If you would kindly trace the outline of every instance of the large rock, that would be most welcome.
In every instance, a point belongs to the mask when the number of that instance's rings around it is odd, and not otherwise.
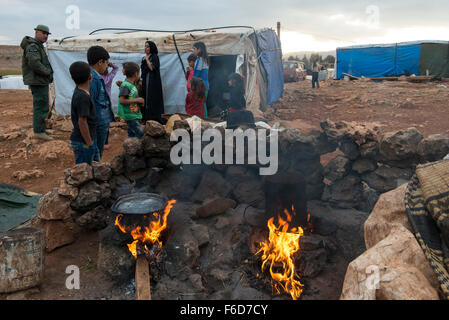
[[[125,152],[125,155],[136,156],[142,155],[143,149],[142,144],[142,140],[137,138],[127,138],[123,143],[123,148]]]
[[[386,267],[382,274],[382,280],[379,285],[379,289],[376,293],[377,300],[439,300],[438,291],[434,288],[433,288],[421,272],[416,267],[408,266],[397,266],[395,267]]]
[[[332,208],[318,201],[309,201],[307,204],[307,210],[311,213],[311,217],[313,225],[314,234],[331,237],[335,239],[342,256],[349,262],[357,257],[366,250],[363,231],[363,226],[369,214],[353,209],[338,209]]]
[[[396,161],[414,158],[418,157],[418,146],[422,139],[423,139],[423,135],[415,128],[410,128],[406,130],[400,130],[395,132],[385,133],[382,137],[380,141],[379,151],[381,156],[387,160],[391,160]]]
[[[67,184],[65,180],[62,180],[57,190],[58,194],[70,200],[75,200],[78,195],[79,191],[77,187],[72,186],[68,184]]]
[[[215,197],[221,197],[226,198],[230,193],[232,188],[230,184],[222,177],[220,173],[213,171],[206,171],[203,176],[199,185],[192,196],[192,200],[196,202],[202,202],[207,199],[211,199]]]
[[[94,179],[98,181],[103,182],[109,181],[112,177],[112,170],[110,165],[106,163],[103,163],[93,162],[92,165]]]
[[[420,294],[425,291],[427,299],[433,287],[436,291],[438,287],[438,281],[434,273],[421,248],[412,233],[401,225],[397,225],[391,231],[388,237],[379,242],[349,264],[342,289],[341,299],[348,300],[374,300],[379,298],[377,288],[382,288],[382,282],[386,282],[383,292],[383,297],[390,297],[399,296],[406,291],[410,299],[419,299],[424,298]],[[416,268],[415,275],[409,276],[404,276],[405,281],[393,280],[398,277],[391,276],[391,272],[400,273],[402,269],[399,267],[404,267],[408,268],[412,267]],[[420,288],[423,290],[408,290],[411,278],[414,278],[413,283],[413,288]],[[375,280],[376,276],[380,282],[377,287]],[[390,290],[394,290],[394,293],[384,294]],[[415,276],[420,273],[425,277]],[[395,281],[393,287],[391,284],[392,280]],[[422,280],[417,284],[418,278]],[[388,276],[388,270],[390,270],[390,276]]]
[[[92,181],[81,187],[77,198],[71,203],[71,207],[75,210],[86,211],[84,210],[89,210],[97,206],[102,200],[107,199],[111,196],[111,192],[110,185],[106,183],[100,184],[94,181]]]
[[[364,225],[364,231],[366,248],[369,249],[387,237],[393,228],[399,225],[404,227],[413,233],[413,231],[408,219],[404,202],[406,187],[407,189],[407,183],[397,188],[380,196],[373,210]]]
[[[76,220],[77,225],[84,229],[88,230],[95,231],[103,229],[107,226],[108,219],[107,218],[107,211],[103,206],[99,206],[92,210],[85,213],[78,218]]]
[[[449,152],[449,137],[439,134],[435,134],[437,135],[432,135],[424,139],[419,143],[418,148],[418,153],[422,159],[431,162],[443,159]]]
[[[360,174],[362,174],[376,170],[377,166],[377,165],[374,161],[367,159],[359,159],[352,164],[352,170]]]
[[[361,157],[366,158],[374,158],[378,156],[379,150],[379,142],[377,141],[367,141],[367,142],[361,145],[360,145],[359,149]]]
[[[265,195],[261,181],[253,180],[239,183],[232,191],[232,193],[237,201],[240,203],[245,203],[250,204],[255,207],[261,209],[265,208]]]
[[[344,178],[340,180],[334,182],[329,185],[326,185],[322,196],[322,200],[329,202],[334,205],[340,208],[354,208],[358,206],[362,198],[362,187],[361,183],[360,178],[354,175],[349,175]]]
[[[196,213],[199,218],[205,218],[225,213],[227,210],[231,208],[235,208],[237,204],[234,200],[227,198],[217,198],[210,200],[206,200],[201,206],[197,208]]]
[[[412,175],[412,171],[409,169],[392,168],[385,166],[381,166],[373,172],[362,175],[362,179],[372,188],[382,193],[387,192],[396,188],[403,183],[409,180]]]
[[[125,155],[125,162],[124,160],[125,166],[125,170],[128,175],[131,173],[141,169],[145,169],[146,167],[146,162],[144,157],[143,156],[129,155]]]
[[[313,159],[319,156],[318,143],[317,139],[315,135],[307,135],[300,132],[299,130],[295,129],[288,128],[280,132],[278,137],[279,145],[279,149],[282,154],[289,155],[294,158],[304,160]]]
[[[74,223],[71,217],[61,220],[55,220],[47,221],[37,218],[32,221],[32,225],[35,227],[44,229],[45,235],[45,241],[46,251],[50,252],[58,248],[68,244],[73,243],[76,239],[80,231],[79,227]]]
[[[38,205],[37,212],[38,217],[44,220],[61,220],[70,217],[71,213],[70,204],[70,200],[58,194],[57,188],[53,188],[52,190],[43,196],[40,200]]]
[[[171,148],[171,144],[168,135],[167,135],[160,137],[152,137],[148,135],[146,135],[140,140],[142,140],[143,150],[145,154],[145,156],[149,157],[150,156],[159,157],[163,157],[163,158],[169,155]]]
[[[363,144],[370,140],[377,140],[378,127],[368,123],[363,124],[363,123],[340,121],[335,123],[328,119],[320,123],[321,128],[322,128],[330,141],[336,141],[349,140],[359,145]]]
[[[91,166],[86,163],[82,163],[74,166],[73,168],[64,170],[64,173],[66,177],[66,181],[69,185],[76,186],[80,186],[84,184],[93,179],[93,171]]]
[[[154,137],[159,137],[164,136],[166,132],[164,126],[158,122],[153,120],[148,120],[145,125],[144,132],[145,134]]]
[[[324,167],[324,177],[330,181],[334,182],[335,181],[342,179],[347,175],[348,175],[351,169],[351,160],[343,156],[338,156],[334,158]]]
[[[360,152],[358,149],[358,145],[350,140],[348,140],[344,139],[341,143],[340,145],[340,149],[344,154],[345,156],[351,160],[355,160],[360,156]]]
[[[379,198],[379,192],[371,188],[366,182],[362,181],[362,200],[358,207],[359,210],[366,212],[371,212],[376,204]]]
[[[175,170],[171,170],[163,173],[164,174],[160,177],[160,181],[156,187],[156,192],[168,198],[172,198],[190,200],[195,189],[198,184],[199,179],[196,175],[187,173],[184,171]],[[151,178],[157,179],[157,175],[155,173]]]
[[[112,171],[114,175],[121,175],[124,171],[124,162],[125,156],[124,154],[120,154],[113,157],[110,162],[111,168]]]

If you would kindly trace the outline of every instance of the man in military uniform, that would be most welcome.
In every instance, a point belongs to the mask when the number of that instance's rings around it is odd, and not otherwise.
[[[45,120],[49,110],[49,84],[53,82],[53,71],[43,45],[47,40],[50,33],[48,27],[44,25],[38,25],[35,29],[35,37],[24,36],[20,46],[23,50],[22,64],[23,82],[30,87],[33,97],[33,120],[34,138],[40,139],[48,141],[54,139],[45,132]]]

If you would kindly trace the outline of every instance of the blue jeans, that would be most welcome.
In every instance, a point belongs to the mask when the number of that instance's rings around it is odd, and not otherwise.
[[[143,132],[140,119],[136,119],[132,120],[127,120],[128,136],[129,137],[135,137],[141,139],[144,133],[145,132]]]
[[[75,162],[76,164],[83,163],[87,163],[91,165],[95,155],[97,154],[98,150],[97,146],[94,141],[92,146],[88,146],[81,142],[74,141],[70,141],[70,145],[72,148],[74,152],[75,158]]]
[[[102,122],[97,124],[96,131],[96,136],[94,140],[95,140],[98,148],[98,152],[96,156],[94,157],[94,161],[101,162],[102,157],[105,144],[109,134],[110,123],[113,119],[110,118],[110,112],[108,108],[103,108],[101,111],[101,117],[103,120]]]
[[[312,88],[315,88],[315,82],[317,86],[318,89],[319,87],[319,73],[317,72],[313,72],[312,75]]]
[[[96,136],[95,143],[96,141],[98,151],[94,158],[95,161],[100,162],[101,162],[102,157],[105,143],[108,136],[110,124],[109,125],[109,121],[107,124],[102,124],[97,126],[96,131]]]

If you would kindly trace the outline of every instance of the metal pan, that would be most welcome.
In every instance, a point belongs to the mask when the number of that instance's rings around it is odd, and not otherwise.
[[[167,201],[165,198],[157,194],[149,193],[133,193],[131,194],[125,195],[118,198],[111,207],[111,211],[115,213],[121,213],[126,215],[131,214],[142,214],[142,215],[151,213],[156,212],[162,212],[166,205]]]

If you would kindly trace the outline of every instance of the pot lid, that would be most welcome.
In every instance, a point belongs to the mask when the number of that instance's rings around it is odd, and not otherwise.
[[[131,193],[133,194],[124,195],[118,198],[114,203],[111,208],[112,212],[116,213],[129,214],[146,214],[154,212],[160,212],[165,208],[166,204],[166,199],[158,194],[148,193]]]

